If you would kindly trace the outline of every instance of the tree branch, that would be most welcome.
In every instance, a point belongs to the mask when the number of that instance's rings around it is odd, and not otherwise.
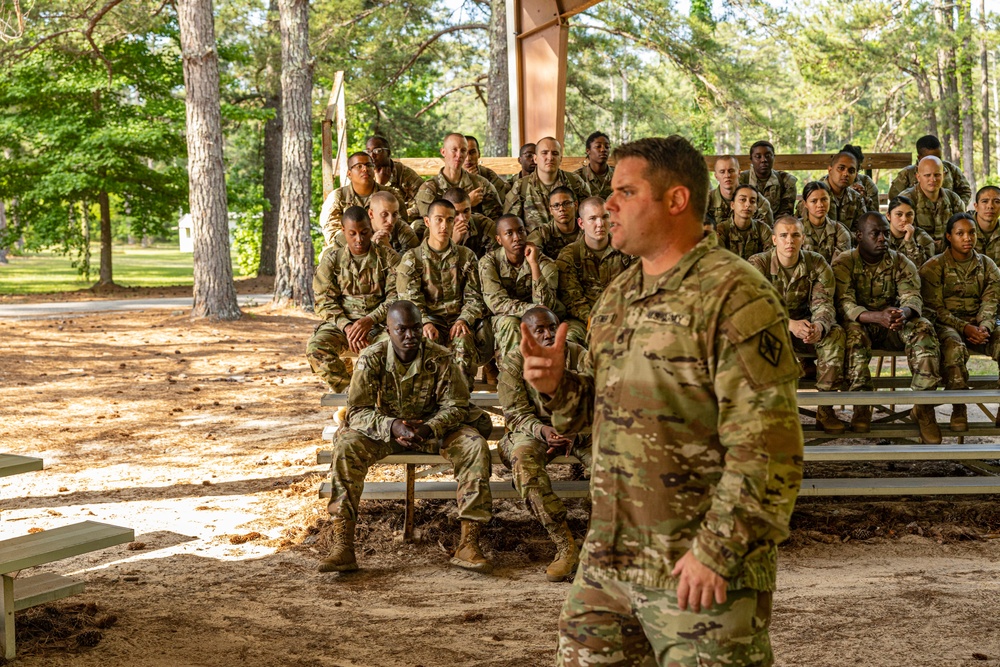
[[[445,91],[439,95],[414,115],[414,119],[418,118],[442,101],[448,96],[453,93],[466,88],[474,87],[478,89],[485,88],[484,84],[479,83],[482,79],[486,79],[488,75],[480,75],[476,81],[462,84],[451,88]]]

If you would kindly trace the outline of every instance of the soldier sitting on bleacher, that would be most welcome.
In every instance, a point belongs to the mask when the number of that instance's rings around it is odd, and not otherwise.
[[[1000,270],[992,259],[976,251],[976,224],[971,214],[959,213],[948,220],[946,228],[946,250],[928,260],[920,269],[922,296],[928,317],[933,320],[940,343],[942,372],[946,390],[958,390],[969,389],[969,376],[967,364],[971,350],[1000,361],[1000,333],[996,329],[997,302],[1000,297]],[[963,403],[953,405],[950,427],[954,431],[967,431],[967,406]]]
[[[548,581],[560,581],[572,577],[578,563],[578,549],[566,521],[566,508],[554,492],[545,465],[554,457],[564,455],[577,456],[589,471],[591,464],[591,439],[589,434],[559,434],[551,425],[550,413],[544,408],[545,399],[523,379],[523,357],[518,349],[503,358],[500,371],[498,394],[506,423],[506,431],[498,446],[501,460],[513,473],[514,485],[532,513],[544,526],[557,547],[556,556],[545,572]],[[526,312],[521,319],[522,335],[529,335],[540,344],[549,347],[554,345],[559,319],[550,309],[537,305]],[[586,372],[587,360],[586,350],[577,344],[566,341],[566,368],[575,372]]]
[[[469,409],[469,389],[449,350],[424,337],[421,313],[410,301],[398,301],[388,308],[387,323],[389,338],[373,344],[360,355],[350,387],[346,423],[333,439],[332,494],[328,509],[333,518],[333,545],[330,555],[319,565],[320,572],[344,572],[358,569],[353,544],[359,504],[368,467],[389,454],[410,451],[438,453],[454,465],[457,488],[458,515],[461,522],[461,540],[450,563],[464,568],[487,573],[492,567],[479,548],[480,527],[491,519],[492,499],[490,487],[491,457],[485,437],[491,428],[490,421],[478,408]],[[469,424],[475,416],[475,428]]]

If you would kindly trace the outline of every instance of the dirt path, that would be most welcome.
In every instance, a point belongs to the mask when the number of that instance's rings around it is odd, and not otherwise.
[[[517,504],[501,503],[486,536],[499,570],[489,578],[448,568],[445,553],[458,534],[450,502],[421,503],[418,518],[424,540],[413,546],[399,541],[400,505],[391,502],[365,503],[359,534],[363,572],[347,576],[317,574],[315,568],[328,540],[325,507],[315,493],[323,471],[313,462],[329,412],[317,407],[322,386],[312,378],[301,352],[315,321],[299,314],[256,308],[240,322],[215,324],[155,313],[98,315],[57,321],[0,322],[0,451],[43,457],[47,470],[0,479],[0,538],[89,518],[134,527],[141,548],[116,547],[53,565],[50,570],[86,578],[87,593],[55,604],[56,614],[19,615],[19,623],[33,633],[21,641],[18,664],[28,666],[320,665],[325,666],[551,666],[557,615],[567,586],[547,583],[542,571],[552,551],[542,532]],[[791,546],[782,550],[773,632],[780,665],[1000,665],[1000,633],[995,629],[1000,600],[1000,544],[986,535],[1000,525],[993,501],[964,500],[954,504],[806,502]],[[57,637],[84,603],[94,603],[106,618],[96,647],[80,647],[81,632]],[[578,501],[570,511],[577,535],[585,530],[585,507]],[[859,525],[882,529],[857,534]]]

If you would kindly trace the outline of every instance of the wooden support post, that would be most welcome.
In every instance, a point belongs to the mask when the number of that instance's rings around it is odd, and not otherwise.
[[[7,573],[2,576],[2,600],[4,616],[4,656],[8,661],[15,657],[16,648],[15,644],[14,591],[14,578]]]
[[[344,71],[338,71],[335,76],[335,81],[330,95],[321,127],[322,131],[322,162],[323,196],[324,200],[336,187],[334,178],[338,176],[341,187],[346,181],[347,171],[346,106],[344,84]],[[333,130],[334,120],[336,124],[336,159],[334,159],[334,141]]]
[[[404,541],[408,542],[412,542],[414,533],[415,497],[415,489],[416,465],[409,463],[405,465],[405,504],[404,527]]]

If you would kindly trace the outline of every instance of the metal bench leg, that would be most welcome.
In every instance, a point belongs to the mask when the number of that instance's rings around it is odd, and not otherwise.
[[[4,637],[3,641],[4,655],[6,659],[10,660],[15,657],[15,632],[13,578],[6,574],[2,576],[2,597],[4,616]]]
[[[404,524],[404,541],[409,542],[413,542],[414,526],[415,502],[415,488],[416,464],[405,464],[405,482],[406,488]]]

